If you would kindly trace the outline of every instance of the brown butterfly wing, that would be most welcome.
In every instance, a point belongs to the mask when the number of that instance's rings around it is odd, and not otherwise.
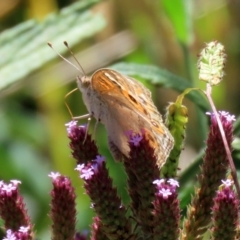
[[[92,89],[96,92],[108,108],[108,113],[103,122],[105,124],[108,134],[109,142],[120,150],[124,155],[128,155],[129,150],[127,145],[126,132],[130,130],[135,132],[139,132],[144,128],[149,137],[150,144],[156,149],[158,149],[158,153],[157,153],[159,165],[161,165],[166,159],[173,146],[173,138],[163,123],[162,118],[152,100],[150,91],[139,82],[132,78],[123,75],[113,70],[107,69],[101,69],[96,71],[92,77],[91,84]]]

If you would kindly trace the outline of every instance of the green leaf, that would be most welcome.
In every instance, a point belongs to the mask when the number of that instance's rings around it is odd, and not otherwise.
[[[180,93],[182,93],[185,89],[193,87],[191,83],[185,79],[177,76],[167,71],[155,66],[138,64],[132,63],[117,63],[119,64],[112,65],[111,68],[121,72],[126,75],[131,76],[137,76],[150,81],[151,83],[162,87],[169,88],[175,90]],[[209,111],[208,103],[207,102],[205,98],[200,92],[196,91],[191,91],[190,93],[186,95],[186,96],[194,102],[203,112]]]
[[[177,37],[180,42],[186,44],[184,45],[188,45],[190,44],[193,38],[191,14],[191,1],[181,0],[176,0],[172,1],[166,0],[162,0],[162,5],[171,22],[173,26]]]
[[[69,7],[62,9],[57,15],[56,13],[48,15],[45,20],[39,23],[33,20],[25,22],[12,29],[3,32],[0,38],[0,55],[3,56],[0,60],[0,91],[19,80],[25,77],[31,72],[39,68],[51,60],[57,57],[56,53],[53,51],[49,51],[49,47],[47,46],[47,42],[53,42],[55,47],[59,50],[60,54],[68,50],[66,48],[63,44],[63,41],[68,40],[71,46],[72,46],[78,43],[82,40],[93,35],[103,29],[105,25],[105,21],[101,15],[95,14],[87,10],[99,1],[97,0],[86,0],[77,2]]]

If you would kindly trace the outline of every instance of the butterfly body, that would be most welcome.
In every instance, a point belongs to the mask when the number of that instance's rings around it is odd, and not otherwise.
[[[110,149],[115,159],[119,159],[123,155],[128,156],[129,150],[127,133],[131,131],[135,133],[140,133],[143,129],[148,136],[150,144],[155,150],[158,166],[161,167],[165,162],[173,146],[173,139],[170,133],[164,124],[161,115],[158,111],[152,100],[150,91],[142,84],[136,80],[111,69],[99,69],[93,74],[91,78],[85,76],[77,78],[78,87],[82,93],[83,99],[89,113],[92,116],[99,122],[103,123],[106,127]]]

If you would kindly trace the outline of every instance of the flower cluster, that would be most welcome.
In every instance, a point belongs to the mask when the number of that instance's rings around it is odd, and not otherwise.
[[[232,186],[233,182],[229,179],[225,180],[222,180],[223,185],[217,193],[214,199],[213,212],[213,222],[212,235],[214,239],[234,239],[239,222],[239,200],[238,200],[236,195],[232,188]],[[226,222],[230,223],[232,224],[226,224]]]
[[[77,121],[72,121],[66,124],[67,129],[67,133],[70,140],[70,147],[72,151],[72,155],[76,160],[78,165],[79,164],[86,163],[91,160],[95,158],[98,154],[98,149],[96,145],[89,134],[87,132],[87,128],[85,125],[81,126],[77,126]]]
[[[199,79],[207,82],[212,85],[216,85],[220,83],[220,81],[222,81],[224,74],[224,69],[226,60],[226,56],[224,46],[218,42],[216,41],[212,41],[214,42],[207,43],[205,47],[201,52],[199,58],[198,64],[199,74]]]
[[[62,236],[65,236],[66,239],[73,239],[76,232],[75,228],[76,220],[76,216],[75,201],[76,197],[74,189],[72,186],[70,179],[57,173],[51,172],[49,176],[52,180],[53,188],[51,192],[51,198],[52,196],[51,205],[51,210],[50,215],[52,222],[52,240],[62,239]]]
[[[196,239],[207,229],[209,224],[211,221],[211,210],[214,203],[213,199],[220,184],[222,179],[225,179],[227,172],[229,168],[229,163],[225,149],[223,143],[221,134],[216,120],[216,116],[212,113],[208,113],[211,118],[211,122],[210,129],[207,141],[207,147],[205,152],[205,156],[203,160],[203,164],[200,169],[201,171],[198,177],[199,186],[200,187],[196,189],[196,193],[193,199],[186,218],[184,224],[183,235],[183,239]],[[225,132],[228,145],[231,146],[233,138],[233,122],[235,118],[226,112],[220,110],[218,114],[222,123],[224,131]]]
[[[163,179],[153,181],[156,186],[157,190],[155,194],[154,207],[154,222],[155,222],[153,230],[154,234],[153,234],[155,238],[159,237],[159,239],[178,239],[180,228],[180,210],[178,197],[177,188],[179,185],[178,181],[171,179],[167,180]]]
[[[85,190],[92,202],[91,206],[96,214],[91,225],[91,240],[126,239],[132,240],[139,239],[182,239],[201,239],[209,224],[211,224],[211,236],[215,239],[233,239],[238,233],[239,225],[238,214],[239,202],[233,189],[231,180],[222,181],[226,176],[228,165],[227,157],[222,142],[215,115],[210,113],[211,123],[203,165],[198,177],[199,185],[193,198],[182,227],[180,223],[180,203],[178,197],[179,182],[172,178],[163,178],[159,179],[160,171],[157,166],[156,152],[150,144],[148,137],[144,130],[140,133],[128,132],[129,155],[123,157],[123,164],[127,177],[127,189],[130,199],[129,205],[124,205],[122,200],[119,196],[107,169],[105,157],[99,154],[97,146],[88,133],[86,126],[78,126],[75,120],[66,125],[73,157],[76,161],[76,169],[83,182]],[[48,175],[52,180],[53,188],[51,192],[51,202],[50,217],[52,221],[52,240],[58,240],[64,239],[83,240],[88,239],[88,234],[76,231],[76,194],[69,178],[53,172]],[[5,224],[6,233],[3,240],[34,240],[33,227],[18,189],[20,182],[14,180],[9,183],[0,182],[0,214]],[[232,124],[235,118],[224,112],[218,112],[219,116],[226,134],[228,144],[231,145],[233,137]]]
[[[25,208],[25,204],[24,204],[22,196],[20,195],[18,187],[21,182],[17,180],[11,180],[10,183],[5,183],[2,181],[0,181],[0,217],[4,220],[5,224],[5,228],[8,229],[6,239],[13,239],[28,240],[33,239],[32,226],[30,219]]]
[[[6,231],[6,237],[3,238],[3,240],[28,240],[32,239],[30,235],[29,236],[29,232],[30,228],[29,227],[25,227],[21,226],[18,231],[13,231],[10,229]]]

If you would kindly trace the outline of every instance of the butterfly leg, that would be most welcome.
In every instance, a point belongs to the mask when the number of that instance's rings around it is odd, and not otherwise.
[[[78,120],[83,119],[90,118],[93,116],[89,113],[87,114],[75,117],[73,117],[73,120]]]
[[[84,144],[86,140],[88,132],[91,119],[92,114],[91,116],[91,114],[86,114],[81,116],[75,117],[73,117],[73,120],[78,120],[88,118],[88,124],[87,122],[86,132],[83,143]]]
[[[90,118],[89,116],[88,121],[86,129],[86,132],[83,143],[84,144],[86,140],[89,128],[91,119],[91,116]]]
[[[93,138],[95,138],[97,128],[99,121],[96,121],[95,126],[94,124],[94,129]]]

